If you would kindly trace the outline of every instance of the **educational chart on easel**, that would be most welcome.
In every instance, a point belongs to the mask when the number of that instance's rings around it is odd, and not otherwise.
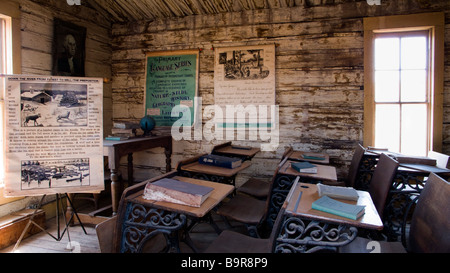
[[[103,164],[103,124],[102,120],[103,102],[103,80],[99,78],[84,78],[45,76],[12,75],[6,76],[5,85],[5,163],[5,196],[27,196],[57,193],[97,192],[104,189]]]

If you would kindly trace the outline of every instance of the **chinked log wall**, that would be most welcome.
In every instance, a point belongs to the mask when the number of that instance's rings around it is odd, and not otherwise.
[[[286,147],[290,145],[295,149],[325,151],[331,155],[332,164],[338,166],[339,179],[345,178],[355,145],[363,140],[363,17],[407,14],[423,12],[450,10],[445,0],[430,4],[426,1],[388,1],[393,3],[379,7],[370,6],[364,1],[357,2],[267,10],[247,11],[214,15],[202,15],[113,25],[112,34],[113,58],[112,62],[113,78],[113,118],[135,120],[142,118],[145,81],[145,53],[153,51],[201,48],[200,59],[199,92],[204,106],[214,104],[214,47],[267,44],[276,44],[276,102],[280,111],[280,144],[276,152],[262,152],[253,159],[252,167],[244,172],[243,178],[249,175],[271,175],[278,160]],[[213,146],[224,141],[204,141],[175,141],[172,160],[174,164],[183,158],[202,152],[210,152]],[[164,156],[159,149],[135,156],[135,164],[153,167],[157,172],[164,171]],[[448,153],[449,118],[444,116],[444,148]],[[446,92],[444,105],[447,113],[449,104],[449,78],[446,72]],[[259,144],[249,141],[236,142],[254,146]],[[448,42],[450,34],[447,26],[446,37]],[[446,57],[446,69],[450,61]]]

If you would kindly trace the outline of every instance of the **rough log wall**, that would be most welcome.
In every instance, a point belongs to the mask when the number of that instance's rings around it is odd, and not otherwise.
[[[233,12],[215,15],[201,15],[113,25],[112,35],[113,57],[112,63],[113,77],[113,119],[139,119],[143,114],[143,100],[145,84],[145,53],[152,51],[201,48],[200,61],[199,94],[203,100],[203,106],[214,104],[214,47],[265,44],[273,42],[276,46],[276,102],[280,110],[280,144],[276,152],[261,152],[254,158],[252,166],[243,173],[238,181],[252,175],[271,175],[279,158],[288,145],[296,149],[326,152],[330,154],[332,164],[338,166],[338,178],[345,179],[355,144],[363,140],[363,74],[363,17],[406,14],[424,12],[450,10],[444,0],[432,5],[419,1],[389,1],[397,3],[380,6],[370,6],[364,1],[340,1],[339,4],[250,11]],[[180,141],[174,143],[173,166],[181,159],[202,152],[210,152],[213,146],[224,141]],[[155,150],[138,157],[139,164],[154,169],[156,173],[164,170],[163,154]],[[446,57],[445,114],[449,111],[449,61]],[[447,114],[444,118],[444,152],[449,152],[449,119]],[[234,142],[258,147],[258,143],[247,141]],[[450,39],[450,28],[446,27],[446,45]],[[447,57],[450,53],[446,46]]]

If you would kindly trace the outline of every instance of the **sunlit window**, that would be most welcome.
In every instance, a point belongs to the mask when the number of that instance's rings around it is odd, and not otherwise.
[[[0,74],[12,74],[12,56],[11,21],[11,17],[0,14]],[[0,154],[2,155],[0,158],[0,183],[3,183],[4,177],[4,167],[3,134],[3,125],[0,125]],[[3,112],[4,103],[3,92],[0,92],[0,124],[3,124]],[[0,76],[0,82],[1,90],[4,90],[4,78]]]
[[[427,30],[418,32],[384,33],[376,34],[374,44],[374,79],[375,121],[375,146],[387,148],[392,151],[405,154],[425,156],[428,150],[429,112],[429,34]]]

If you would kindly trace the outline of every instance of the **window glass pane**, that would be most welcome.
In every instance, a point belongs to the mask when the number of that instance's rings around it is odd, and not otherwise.
[[[375,70],[392,70],[399,69],[399,38],[376,38],[375,41]]]
[[[394,152],[398,152],[400,147],[399,143],[400,139],[400,108],[398,104],[377,104],[375,111],[375,147],[386,148]]]
[[[427,89],[426,70],[402,70],[401,75],[401,102],[425,102],[426,100]]]
[[[401,128],[402,132],[401,143],[401,152],[405,154],[421,156],[425,156],[427,151],[427,108],[425,104],[403,104],[402,107],[402,117]]]
[[[406,37],[401,39],[401,65],[402,69],[426,69],[427,57],[427,41],[426,37]]]
[[[0,126],[0,181],[3,181],[4,179],[4,152],[2,142],[3,144],[3,126]],[[0,122],[3,122],[3,105],[4,105],[3,101],[0,101]]]
[[[375,102],[399,102],[399,71],[375,71]]]

